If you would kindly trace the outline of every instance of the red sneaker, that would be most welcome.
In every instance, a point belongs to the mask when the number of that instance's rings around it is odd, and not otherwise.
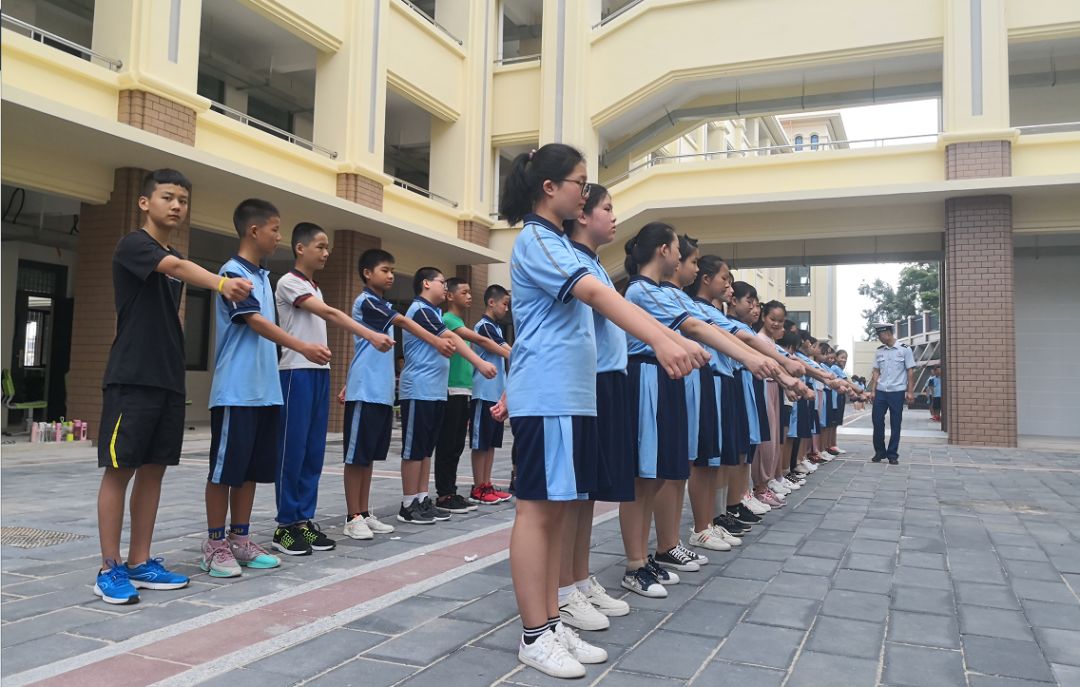
[[[487,485],[481,485],[479,486],[474,486],[471,491],[469,497],[469,502],[480,505],[494,505],[502,501],[495,495],[494,491],[489,489]]]
[[[493,483],[488,483],[486,486],[489,491],[499,498],[500,502],[504,502],[509,500],[512,496],[509,492],[503,491],[499,489],[494,487]]]

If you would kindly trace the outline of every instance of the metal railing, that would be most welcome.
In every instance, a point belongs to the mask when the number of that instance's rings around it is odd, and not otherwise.
[[[420,186],[396,177],[392,177],[394,185],[447,205],[451,207],[457,208],[459,204],[455,201],[440,195]]]
[[[494,63],[497,65],[505,65],[522,63],[532,61],[539,61],[541,58],[541,54],[531,54],[529,55],[523,55],[511,57],[507,57],[496,59]]]
[[[924,311],[919,314],[898,320],[893,323],[897,339],[902,340],[918,336],[924,336],[929,337],[939,331],[940,323],[938,312]]]
[[[599,23],[596,24],[591,28],[596,29],[603,26],[619,17],[637,5],[641,4],[645,0],[632,0],[630,2],[602,18]]]
[[[225,115],[242,123],[280,138],[300,147],[325,155],[331,159],[337,159],[338,152],[327,148],[256,118],[252,117],[245,113],[212,100],[210,109],[214,111]]]
[[[120,71],[123,65],[122,60],[111,58],[53,33],[40,28],[4,13],[0,13],[0,19],[3,25],[26,33],[30,39],[73,54],[92,63],[96,61],[114,71]]]
[[[425,11],[409,0],[400,0],[406,5],[459,45],[463,45],[463,41],[450,32],[448,29],[437,21]]]
[[[1066,122],[1045,124],[1027,125],[1017,127],[1021,135],[1028,134],[1053,133],[1062,132],[1080,131],[1080,121],[1074,121],[1072,122]]]
[[[656,155],[610,180],[605,184],[609,187],[628,178],[640,170],[664,164],[692,161],[704,161],[769,155],[817,152],[828,148],[843,149],[883,148],[900,141],[908,141],[907,145],[932,142],[936,141],[939,134],[920,135],[846,140],[824,141],[814,144],[818,147],[812,150],[809,144],[783,144],[742,149],[677,155]]]

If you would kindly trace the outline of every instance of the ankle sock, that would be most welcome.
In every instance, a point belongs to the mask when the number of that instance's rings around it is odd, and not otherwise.
[[[523,626],[522,640],[524,644],[529,645],[533,644],[534,642],[548,630],[548,624],[541,625],[543,626],[532,628]]]
[[[592,587],[590,578],[584,579],[575,583],[576,588],[583,594],[588,594],[591,590]]]
[[[212,528],[208,528],[208,538],[212,541],[219,541],[225,539],[225,528],[223,525],[222,527]]]
[[[230,534],[238,536],[248,536],[250,524],[231,524],[229,530]]]
[[[402,500],[402,506],[405,508],[409,508],[416,496],[414,495],[403,495]]]
[[[572,584],[568,586],[563,587],[559,587],[558,594],[558,602],[560,606],[564,604],[568,599],[572,593],[576,590],[576,586]]]

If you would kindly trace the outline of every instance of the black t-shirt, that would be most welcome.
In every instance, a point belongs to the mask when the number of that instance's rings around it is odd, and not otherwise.
[[[154,270],[168,254],[181,258],[181,254],[171,248],[164,248],[144,230],[140,229],[125,235],[118,243],[113,256],[112,267],[115,304],[117,316],[116,335],[111,348],[102,386],[113,384],[141,385],[164,388],[181,394],[185,394],[185,352],[183,332],[179,314],[183,282]]]

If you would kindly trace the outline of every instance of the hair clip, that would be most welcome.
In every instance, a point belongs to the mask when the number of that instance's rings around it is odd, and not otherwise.
[[[532,160],[534,155],[536,152],[536,151],[534,148],[532,151],[531,149],[528,155],[528,160]]]

